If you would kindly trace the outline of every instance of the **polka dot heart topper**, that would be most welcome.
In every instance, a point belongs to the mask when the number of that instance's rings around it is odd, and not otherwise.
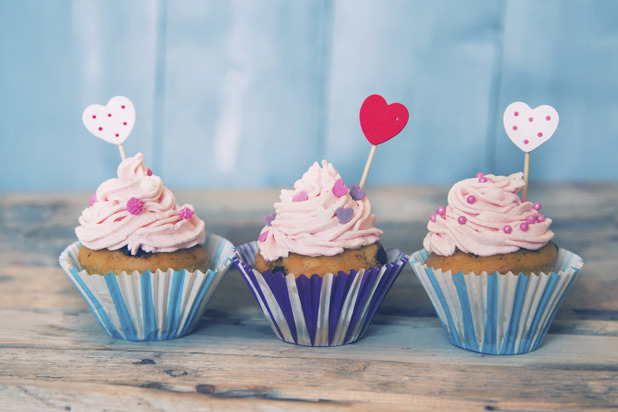
[[[391,139],[401,132],[408,122],[409,116],[408,110],[403,104],[397,103],[388,104],[382,96],[375,94],[366,98],[361,107],[359,116],[362,131],[367,139],[372,145],[359,186],[362,189],[366,180],[377,146]]]
[[[89,106],[83,111],[82,120],[87,130],[95,136],[107,142],[118,146],[122,160],[127,159],[122,144],[127,138],[133,129],[135,121],[135,109],[133,103],[127,98],[123,96],[115,96],[109,100],[106,106],[95,104]]]
[[[522,191],[522,198],[526,201],[527,193],[530,157],[530,152],[551,138],[558,126],[559,118],[557,111],[553,107],[546,105],[541,105],[532,110],[526,103],[520,102],[513,102],[506,109],[503,116],[503,122],[506,133],[512,142],[525,153],[524,170],[524,187]]]

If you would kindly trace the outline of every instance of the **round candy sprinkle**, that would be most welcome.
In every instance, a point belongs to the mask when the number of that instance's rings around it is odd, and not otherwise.
[[[186,220],[190,220],[194,214],[194,211],[190,208],[185,206],[180,210],[178,214],[182,219]]]
[[[457,218],[459,224],[464,225],[467,221],[466,217],[464,216],[460,216],[459,218],[458,216],[458,220]]]
[[[509,225],[505,225],[503,228],[504,233],[509,234],[512,232],[512,227]]]
[[[478,179],[479,184],[480,183],[485,183],[489,180],[486,177],[482,176]]]
[[[137,215],[143,212],[143,203],[140,199],[133,197],[132,197],[128,200],[127,205],[127,209],[131,214],[136,215]]]
[[[535,202],[532,206],[533,209],[537,211],[541,210],[542,207],[540,203],[539,202]]]
[[[92,206],[97,202],[96,194],[95,194],[91,195],[91,196],[89,200],[89,205]]]
[[[473,195],[469,195],[466,200],[467,200],[467,203],[472,204],[474,204],[476,200],[475,196]]]
[[[530,216],[526,217],[526,223],[529,225],[534,224],[536,221],[536,216],[534,215],[528,215]]]
[[[479,171],[476,175],[477,178],[479,178],[485,175],[483,174],[485,173],[480,172]]]
[[[520,230],[524,232],[526,232],[528,230],[529,226],[526,222],[524,222],[520,224]]]
[[[536,217],[536,221],[539,223],[541,223],[545,221],[546,217],[544,215],[540,214],[539,213]]]
[[[436,222],[436,218],[438,216],[435,214],[431,214],[429,220],[432,222]]]
[[[436,209],[436,213],[441,216],[444,216],[446,212],[446,208],[444,206],[440,206]]]

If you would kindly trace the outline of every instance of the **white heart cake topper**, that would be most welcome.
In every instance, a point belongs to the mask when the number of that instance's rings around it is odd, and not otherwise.
[[[526,103],[520,102],[513,102],[506,109],[503,116],[503,122],[506,133],[514,144],[524,152],[530,152],[551,138],[557,128],[559,120],[558,113],[553,107],[546,105],[539,106],[532,110]]]
[[[135,120],[135,109],[133,103],[127,98],[123,96],[115,96],[109,100],[106,106],[95,104],[89,106],[83,111],[82,120],[87,129],[95,136],[109,143],[120,145],[124,142],[131,132],[134,126]]]

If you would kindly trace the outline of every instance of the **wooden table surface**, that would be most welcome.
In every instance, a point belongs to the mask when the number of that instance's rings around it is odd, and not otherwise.
[[[74,225],[90,194],[0,195],[0,410],[372,410],[618,410],[618,189],[615,183],[597,184],[559,184],[531,187],[530,198],[543,204],[543,212],[554,220],[555,243],[582,256],[585,267],[563,303],[542,346],[533,353],[511,356],[482,355],[457,348],[449,344],[430,302],[408,264],[378,312],[366,336],[354,344],[329,348],[311,348],[292,345],[277,340],[239,272],[233,267],[221,283],[194,334],[172,341],[139,343],[113,339],[104,333],[82,297],[57,263],[60,252],[75,239]],[[420,249],[428,215],[445,201],[448,188],[404,187],[368,189],[386,247],[397,247],[409,253]],[[278,190],[256,191],[220,191],[176,193],[178,203],[193,203],[210,231],[226,237],[237,245],[256,239],[263,216],[270,212]]]

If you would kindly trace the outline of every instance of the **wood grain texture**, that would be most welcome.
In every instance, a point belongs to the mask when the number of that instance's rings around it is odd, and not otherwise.
[[[448,342],[426,294],[411,270],[406,267],[385,300],[365,337],[354,344],[330,348],[310,348],[286,344],[276,339],[239,272],[232,269],[222,281],[195,333],[172,341],[139,343],[114,339],[106,335],[73,285],[56,263],[60,250],[74,239],[73,226],[89,195],[17,195],[0,197],[0,410],[283,410],[501,410],[612,410],[618,408],[618,287],[613,270],[618,263],[618,190],[615,185],[573,185],[531,186],[530,197],[543,203],[543,211],[553,219],[558,244],[577,252],[585,259],[584,271],[565,300],[541,348],[529,354],[514,356],[489,356],[458,349]],[[384,232],[384,243],[410,252],[418,248],[425,232],[426,216],[445,200],[446,188],[367,188]],[[261,217],[269,212],[278,191],[250,191],[177,192],[178,201],[192,201],[210,229],[238,244],[254,239],[261,226]]]

